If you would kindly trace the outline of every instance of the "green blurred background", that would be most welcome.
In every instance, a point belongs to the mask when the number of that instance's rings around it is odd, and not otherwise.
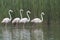
[[[20,15],[19,15],[19,11],[21,8],[24,9],[24,12],[23,12],[23,17],[26,17],[26,11],[29,10],[31,11],[30,17],[31,17],[32,20],[33,18],[38,17],[40,18],[41,16],[40,15],[42,11],[45,13],[45,16],[44,16],[44,22],[40,24],[39,28],[42,27],[42,29],[44,30],[44,38],[45,38],[45,40],[50,40],[49,38],[53,37],[51,35],[53,35],[54,38],[54,40],[60,40],[60,0],[0,0],[0,22],[3,20],[3,18],[5,18],[5,17],[9,17],[8,12],[9,9],[12,9],[15,12],[11,14],[12,15],[12,18],[15,18],[15,17],[20,17]],[[0,34],[0,40],[2,38]],[[0,33],[1,34],[1,32]],[[0,23],[1,24],[1,23]],[[1,31],[1,30],[0,30]]]

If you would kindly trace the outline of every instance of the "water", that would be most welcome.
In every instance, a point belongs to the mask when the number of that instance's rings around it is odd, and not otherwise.
[[[16,28],[12,30],[12,36],[13,34],[12,39],[15,40],[19,40],[19,29]]]
[[[30,34],[29,30],[24,29],[23,28],[20,32],[21,39],[19,40],[32,40],[30,38]]]
[[[12,40],[12,36],[10,31],[6,29],[7,30],[3,30],[2,28],[3,38],[3,40]]]
[[[3,34],[2,35],[3,36],[3,40],[31,40],[32,38],[31,38],[31,35],[32,35],[34,40],[43,40],[43,30],[42,29],[35,29],[35,30],[31,30],[31,33],[30,30],[27,29],[17,29],[17,28],[14,28],[11,32],[9,29],[6,29],[6,30],[2,29],[2,32]],[[31,34],[32,33],[32,34]]]
[[[30,34],[29,30],[23,29],[18,30],[20,29],[13,29],[13,40],[30,40]]]
[[[44,40],[43,35],[43,31],[40,29],[36,29],[32,31],[32,34],[34,38],[34,40]]]
[[[9,26],[8,28],[6,29],[3,28],[2,31],[2,35],[0,31],[0,38],[1,36],[0,40],[46,40],[45,38],[47,38],[47,40],[54,40],[55,40],[55,36],[56,37],[53,32],[54,31],[50,32],[49,36],[47,36],[46,35],[48,35],[46,31],[46,34],[45,36],[45,33],[43,29],[41,28],[39,29],[37,28],[33,30],[29,29],[24,29],[12,28],[12,30],[10,29],[7,29],[10,28]]]
[[[34,36],[36,40],[43,40],[43,32],[40,28],[40,30],[36,29],[35,31],[34,29]]]

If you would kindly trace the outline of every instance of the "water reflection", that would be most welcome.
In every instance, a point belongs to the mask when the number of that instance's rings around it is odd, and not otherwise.
[[[21,29],[20,33],[21,39],[19,40],[30,40],[30,33],[28,29]]]
[[[13,40],[30,40],[30,34],[29,30],[25,29],[15,29],[17,28],[13,29]]]
[[[7,29],[2,29],[3,36],[3,40],[12,40],[12,36],[10,31]]]
[[[32,40],[43,40],[43,31],[40,29],[36,29],[32,31],[32,34],[34,35],[32,35],[34,39]]]
[[[19,40],[19,29],[16,28],[12,30],[12,33],[13,37],[12,35],[13,40]]]
[[[44,39],[43,36],[44,38],[43,34],[43,30],[41,29],[35,29],[30,31],[29,29],[23,29],[13,28],[12,30],[10,29],[11,30],[7,29],[2,29],[3,36],[3,40],[44,40]],[[32,34],[32,38],[31,36]]]

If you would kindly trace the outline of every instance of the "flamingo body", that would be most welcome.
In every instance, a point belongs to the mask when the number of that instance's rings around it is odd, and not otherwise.
[[[11,20],[8,18],[4,18],[1,23],[9,23]]]
[[[39,19],[41,18],[33,18],[35,19],[31,20],[31,22],[35,23],[39,23],[43,22]]]
[[[29,22],[28,18],[22,18],[20,21],[20,23],[24,23]]]
[[[10,22],[12,19],[10,12],[14,12],[11,10],[9,10],[9,14],[10,18],[4,18],[1,23],[6,23],[6,24]]]
[[[21,18],[17,18],[13,19],[12,23],[19,23],[20,19]]]

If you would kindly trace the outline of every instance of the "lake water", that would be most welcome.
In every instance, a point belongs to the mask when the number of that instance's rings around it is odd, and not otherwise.
[[[31,28],[31,30],[27,29],[23,29],[13,28],[12,29],[9,27],[5,27],[7,28],[3,27],[1,30],[0,37],[1,37],[0,40],[44,40],[44,36],[43,31],[42,29],[36,29],[32,30]]]
[[[28,29],[24,28],[26,29],[13,27],[11,26],[7,26],[6,28],[3,26],[1,26],[0,31],[0,40],[57,40],[58,39],[59,40],[57,36],[55,36],[59,34],[54,34],[55,30],[54,31],[55,27],[53,30],[53,26],[52,29],[48,29],[47,27],[43,28],[42,27],[40,28],[35,28],[35,29],[33,28],[31,29],[32,28]],[[46,31],[49,30],[51,31]],[[29,25],[29,27],[30,27],[30,26]],[[35,26],[34,25],[34,27],[35,27]],[[37,27],[38,27],[38,26],[37,25]]]

